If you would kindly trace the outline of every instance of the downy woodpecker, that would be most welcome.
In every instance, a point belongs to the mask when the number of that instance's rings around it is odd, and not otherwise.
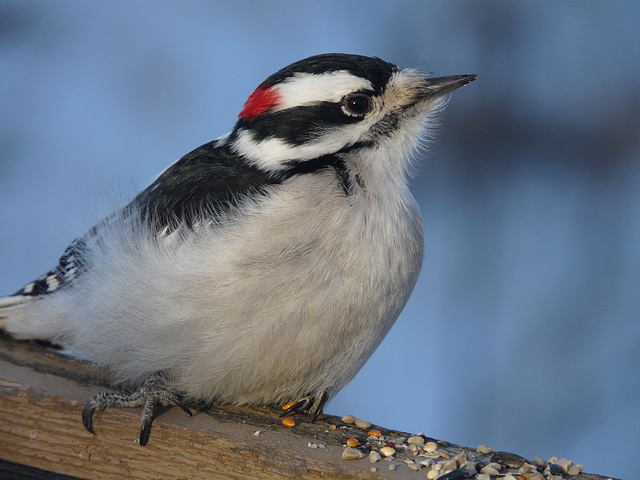
[[[247,99],[232,132],[195,149],[170,166],[126,206],[107,217],[69,245],[56,267],[13,295],[0,299],[0,327],[17,339],[37,339],[51,342],[107,371],[113,384],[134,393],[99,393],[87,403],[82,418],[87,429],[93,433],[93,413],[109,406],[143,406],[140,444],[147,444],[154,413],[159,406],[177,405],[188,411],[187,402],[211,402],[272,405],[298,399],[290,411],[310,411],[315,420],[326,402],[354,377],[394,324],[414,288],[423,259],[423,228],[419,209],[407,186],[407,170],[412,156],[445,104],[446,94],[476,79],[474,74],[434,78],[375,58],[346,54],[322,54],[293,63],[267,78]]]

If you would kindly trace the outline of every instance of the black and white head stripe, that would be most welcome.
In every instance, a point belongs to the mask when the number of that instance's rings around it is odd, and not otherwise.
[[[355,91],[359,88],[377,95],[381,94],[392,73],[400,69],[394,65],[375,58],[344,54],[325,54],[312,57],[293,63],[267,78],[249,97],[239,115],[239,123],[236,128],[240,127],[245,123],[250,123],[265,114],[296,107],[313,105],[323,102],[337,102],[344,95]]]
[[[313,56],[296,62],[280,70],[267,78],[262,85],[277,85],[289,78],[298,75],[323,75],[338,72],[346,72],[355,77],[369,81],[376,93],[380,95],[393,72],[399,70],[398,66],[377,58],[348,54],[331,53]]]
[[[394,65],[375,58],[343,54],[324,54],[303,60],[286,67],[268,78],[254,91],[245,104],[229,140],[232,150],[260,168],[273,172],[283,171],[289,167],[292,161],[305,161],[315,159],[327,154],[333,154],[352,146],[360,140],[366,128],[357,128],[378,98],[378,103],[392,75],[400,69]]]
[[[463,75],[433,78],[411,69],[403,69],[380,59],[344,54],[327,54],[308,58],[288,66],[265,80],[249,97],[244,105],[234,129],[224,141],[233,154],[243,159],[248,164],[271,175],[281,175],[293,169],[296,163],[313,161],[314,171],[319,170],[319,159],[336,157],[344,160],[346,153],[367,150],[371,155],[384,143],[386,152],[391,144],[399,146],[393,157],[403,157],[414,147],[430,112],[435,112],[445,103],[440,99],[451,91],[473,80],[475,75]],[[407,164],[403,160],[398,167]]]

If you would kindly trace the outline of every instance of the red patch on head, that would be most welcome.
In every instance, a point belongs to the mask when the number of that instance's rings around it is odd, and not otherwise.
[[[238,116],[244,120],[252,120],[274,106],[277,102],[279,98],[278,94],[268,85],[261,85],[251,94],[245,103],[242,110]]]

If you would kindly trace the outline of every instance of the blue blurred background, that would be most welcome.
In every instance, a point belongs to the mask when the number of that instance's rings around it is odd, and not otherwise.
[[[636,477],[640,436],[640,5],[636,2],[391,2],[341,2],[154,2],[0,1],[0,293],[11,293],[51,267],[68,243],[113,207],[124,202],[166,166],[195,147],[230,130],[246,97],[266,76],[293,61],[317,53],[337,51],[371,55],[438,75],[478,73],[478,81],[454,93],[428,159],[420,159],[412,188],[421,205],[426,227],[426,257],[423,272],[412,298],[395,327],[355,380],[330,403],[328,413],[343,415],[349,413],[387,427],[425,434],[473,447],[481,443],[528,457],[568,457],[595,473],[627,478]]]

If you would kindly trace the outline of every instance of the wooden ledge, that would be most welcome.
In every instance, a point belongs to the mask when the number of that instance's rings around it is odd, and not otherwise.
[[[296,427],[284,427],[275,409],[223,406],[188,417],[178,408],[169,409],[154,422],[149,444],[141,448],[137,443],[140,410],[110,408],[95,415],[96,436],[86,432],[81,420],[82,408],[88,399],[105,388],[91,369],[63,355],[27,342],[18,342],[0,333],[0,460],[0,477],[69,480],[73,478],[112,479],[130,478],[149,479],[277,479],[288,478],[311,479],[370,479],[375,478],[426,479],[426,471],[411,471],[404,463],[404,459],[415,458],[408,452],[396,455],[394,462],[382,460],[372,465],[366,457],[359,460],[341,460],[343,438],[354,437],[366,443],[366,431],[351,425],[345,425],[336,417],[323,415],[315,424],[306,423],[306,418],[295,417]],[[516,455],[499,452],[483,456],[483,460],[509,464],[517,470],[524,460]],[[440,441],[439,447],[453,455],[463,451],[477,457],[478,453],[473,450]],[[406,433],[375,427],[386,437],[408,437]],[[583,473],[569,478],[580,480],[603,480],[607,477]],[[392,462],[399,467],[394,471],[387,469]],[[372,467],[378,468],[374,474],[369,471]]]

